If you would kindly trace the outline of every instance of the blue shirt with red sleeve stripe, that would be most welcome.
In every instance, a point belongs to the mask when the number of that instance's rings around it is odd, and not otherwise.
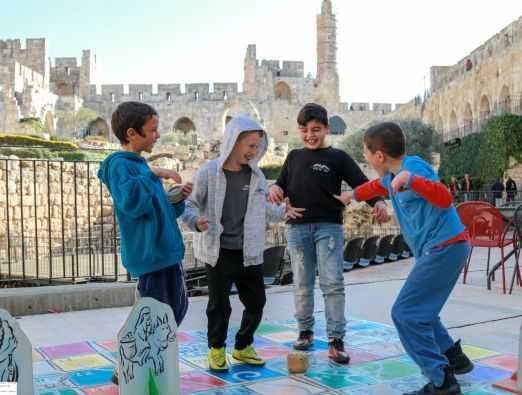
[[[463,239],[459,237],[465,232],[465,228],[460,219],[455,208],[451,203],[451,196],[448,190],[440,181],[434,170],[427,162],[416,156],[406,156],[403,160],[400,171],[408,171],[410,175],[409,182],[403,190],[394,194],[391,185],[394,174],[388,173],[379,180],[367,183],[355,190],[355,199],[360,200],[366,200],[377,195],[387,195],[392,203],[405,240],[415,256],[420,256],[433,247],[444,245],[449,241]]]

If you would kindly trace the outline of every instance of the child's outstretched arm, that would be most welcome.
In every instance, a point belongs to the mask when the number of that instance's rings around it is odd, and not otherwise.
[[[415,175],[408,171],[401,171],[392,181],[391,186],[395,194],[405,189],[410,189],[414,191],[428,202],[436,207],[444,209],[449,208],[451,205],[453,200],[450,192],[446,187],[446,186],[439,181],[433,181],[419,175]]]
[[[149,176],[141,174],[135,175],[131,174],[128,168],[124,165],[122,161],[115,161],[110,169],[111,177],[109,183],[109,188],[113,197],[113,200],[118,209],[131,218],[139,218],[153,211],[152,201],[154,193],[154,181]]]
[[[387,197],[388,193],[385,187],[381,183],[380,179],[374,179],[376,180],[369,181],[357,187],[354,191],[354,196],[355,200],[360,201],[365,201],[373,199],[380,197]]]
[[[206,221],[208,227],[208,221],[200,217],[200,210],[206,206],[207,202],[208,180],[208,175],[205,168],[200,168],[195,177],[191,195],[186,199],[184,212],[181,217],[184,223],[193,231],[202,231],[204,226],[204,221]]]
[[[281,222],[288,219],[297,219],[303,217],[304,208],[296,208],[292,206],[288,198],[285,198],[282,204],[279,205],[268,202],[266,204],[267,223],[274,223]]]

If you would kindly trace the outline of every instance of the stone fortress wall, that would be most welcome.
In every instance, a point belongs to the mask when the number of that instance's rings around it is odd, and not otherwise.
[[[107,120],[120,102],[131,100],[142,101],[151,104],[159,111],[162,131],[178,131],[195,135],[200,139],[219,139],[228,118],[240,113],[249,114],[262,122],[278,144],[290,141],[297,131],[295,119],[301,106],[308,102],[317,102],[327,106],[331,113],[334,133],[339,136],[362,127],[399,106],[387,103],[342,103],[339,97],[339,79],[337,71],[337,23],[330,0],[322,0],[321,11],[317,16],[317,72],[315,78],[310,75],[305,76],[305,64],[301,61],[258,59],[256,45],[249,45],[244,59],[244,71],[242,87],[236,82],[169,84],[148,85],[144,84],[129,84],[97,85],[96,70],[97,59],[91,50],[83,50],[80,63],[75,57],[60,57],[49,61],[46,39],[10,40],[0,42],[0,130],[16,132],[20,118],[35,117],[40,118],[50,132],[72,132],[61,130],[57,115],[60,110],[75,111],[82,107],[94,110],[101,118]]]

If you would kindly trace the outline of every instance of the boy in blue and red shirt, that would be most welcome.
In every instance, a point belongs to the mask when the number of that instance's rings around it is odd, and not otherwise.
[[[361,185],[352,192],[342,193],[341,198],[346,205],[352,200],[365,201],[379,196],[388,197],[391,201],[405,239],[417,260],[392,308],[392,317],[405,350],[418,365],[430,382],[421,389],[406,395],[456,395],[462,393],[454,375],[468,373],[474,366],[461,349],[459,341],[455,343],[440,320],[439,315],[457,281],[467,259],[470,249],[467,232],[452,204],[451,194],[441,182],[432,167],[420,158],[405,155],[405,136],[399,125],[387,122],[370,127],[364,134],[364,154],[367,161],[378,173],[380,178]]]

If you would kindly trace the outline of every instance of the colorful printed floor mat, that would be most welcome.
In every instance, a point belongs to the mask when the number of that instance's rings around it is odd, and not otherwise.
[[[205,331],[187,331],[178,333],[180,356],[181,388],[183,394],[214,395],[257,395],[374,394],[394,395],[418,388],[426,382],[416,365],[406,356],[393,327],[363,320],[352,320],[348,322],[347,344],[352,360],[349,366],[342,366],[328,361],[324,317],[317,316],[314,348],[311,354],[311,366],[304,375],[288,375],[286,357],[297,334],[295,321],[261,325],[256,333],[255,346],[258,352],[268,362],[264,367],[256,368],[233,362],[229,355],[231,365],[228,373],[213,374],[208,371],[206,361],[207,347]],[[50,347],[41,347],[34,351],[35,395],[118,395],[117,387],[110,382],[117,355],[117,345],[115,339],[101,342],[86,342]],[[475,362],[475,370],[469,374],[459,377],[462,393],[470,395],[506,394],[493,388],[491,384],[507,377],[515,370],[516,357],[472,346],[465,346],[465,351]],[[232,346],[236,328],[231,328],[227,344]]]

